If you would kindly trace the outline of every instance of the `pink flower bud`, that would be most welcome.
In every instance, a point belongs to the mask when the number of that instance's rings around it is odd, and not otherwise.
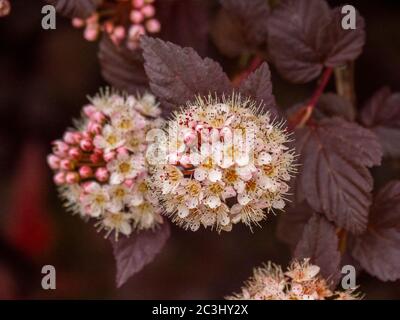
[[[106,182],[107,181],[109,177],[109,173],[107,169],[103,167],[101,167],[96,170],[95,175],[98,181],[102,182]]]
[[[132,186],[134,184],[134,180],[132,179],[127,179],[124,181],[124,185],[128,187],[128,188]]]
[[[100,124],[91,122],[88,125],[88,129],[90,133],[95,135],[100,134],[102,130],[102,126]]]
[[[124,147],[120,147],[117,149],[117,153],[123,155],[128,155],[129,153],[128,149]]]
[[[85,131],[81,133],[81,141],[82,139],[91,140],[92,137],[90,133],[91,132]]]
[[[114,159],[115,159],[116,153],[113,151],[112,151],[105,153],[104,156],[103,155],[105,161],[108,162]]]
[[[89,193],[92,188],[96,183],[97,182],[89,181],[87,182],[82,183],[82,185],[81,185],[83,189],[84,193],[82,195],[83,197],[85,192],[86,193]]]
[[[156,33],[160,32],[161,28],[161,25],[159,21],[155,19],[151,19],[147,21],[145,25],[146,26],[146,30],[150,33]]]
[[[59,172],[57,173],[53,176],[53,180],[56,185],[61,185],[65,183],[65,173],[63,172]]]
[[[105,120],[105,116],[102,112],[98,111],[97,111],[93,113],[90,118],[95,122],[101,123]]]
[[[148,18],[153,17],[155,13],[155,9],[153,5],[149,4],[146,5],[141,8],[141,11],[144,16],[144,17]]]
[[[69,159],[62,159],[60,162],[60,168],[64,170],[72,170],[74,167],[74,163]]]
[[[112,22],[108,21],[104,23],[104,26],[105,30],[108,34],[112,34],[114,28],[114,24]]]
[[[78,173],[76,172],[68,172],[65,177],[65,180],[67,184],[73,184],[79,182],[79,180],[80,178]]]
[[[91,167],[84,165],[86,166],[82,166],[79,170],[79,175],[84,179],[91,177],[93,175],[93,171]]]
[[[74,137],[74,140],[76,144],[79,144],[82,138],[82,134],[79,132],[75,132],[73,133]]]
[[[60,161],[60,159],[56,156],[52,154],[51,154],[47,156],[47,162],[50,168],[54,170],[59,169]]]
[[[92,105],[87,105],[83,107],[83,112],[87,117],[91,117],[91,115],[97,111],[96,107],[95,107]]]
[[[66,132],[65,133],[63,137],[64,142],[65,142],[70,145],[75,144],[75,137],[73,132],[68,131]]]
[[[91,151],[93,148],[94,147],[92,141],[88,139],[85,139],[80,142],[80,146],[83,151]]]
[[[94,26],[87,26],[84,31],[84,38],[88,41],[95,41],[97,39],[98,33],[98,29],[93,27]]]
[[[116,38],[120,40],[124,39],[126,34],[125,29],[123,26],[118,26],[114,29],[113,34]]]
[[[133,41],[137,41],[140,37],[141,35],[145,34],[145,30],[143,26],[141,25],[132,25],[129,30],[129,40]]]
[[[132,10],[130,14],[130,20],[135,24],[140,24],[144,19],[144,17],[141,11],[133,10]]]
[[[69,146],[64,142],[59,140],[53,142],[53,153],[58,156],[60,157],[64,157],[67,156],[68,150],[69,150]]]
[[[80,149],[76,147],[74,147],[70,149],[68,153],[69,157],[75,160],[79,160],[81,158],[82,154]]]
[[[132,2],[131,2],[133,7],[135,8],[139,8],[138,9],[142,7],[143,7],[144,3],[145,5],[145,0],[132,0]]]
[[[78,28],[80,28],[84,26],[85,25],[85,21],[82,19],[78,18],[74,18],[73,17],[72,22],[73,27]]]
[[[90,155],[90,159],[92,163],[96,164],[100,162],[102,160],[102,156],[98,154],[93,153],[93,154]]]

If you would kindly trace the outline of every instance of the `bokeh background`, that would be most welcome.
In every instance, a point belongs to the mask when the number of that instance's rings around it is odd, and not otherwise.
[[[286,265],[290,257],[289,248],[276,238],[275,233],[278,217],[270,217],[269,222],[251,232],[246,227],[236,226],[232,232],[219,235],[211,231],[186,232],[173,226],[171,236],[161,254],[149,265],[120,289],[116,289],[114,283],[115,266],[110,243],[89,224],[65,212],[57,196],[45,158],[50,149],[50,142],[59,137],[71,123],[71,119],[78,116],[88,94],[93,95],[100,86],[104,86],[97,57],[97,44],[85,41],[80,30],[72,28],[69,19],[57,16],[57,30],[42,30],[41,25],[41,7],[45,4],[39,0],[12,0],[12,14],[0,20],[0,246],[0,298],[7,299],[67,299],[109,298],[140,299],[219,299],[239,289],[242,283],[251,273],[253,267],[269,260]],[[384,84],[400,92],[400,1],[374,0],[370,1],[327,1],[333,6],[346,3],[354,4],[367,21],[367,42],[364,52],[356,64],[356,87],[359,106]],[[400,282],[384,283],[362,272],[356,280],[368,299],[400,299]],[[308,97],[314,85],[292,85],[285,82],[273,71],[274,92],[280,105],[287,107]],[[385,169],[375,169],[376,188],[391,179],[400,178],[400,161],[385,159]],[[48,264],[55,265],[57,272],[57,289],[46,291],[41,288],[41,267]],[[210,41],[208,55],[221,62],[228,73],[232,72],[232,62],[222,58]]]

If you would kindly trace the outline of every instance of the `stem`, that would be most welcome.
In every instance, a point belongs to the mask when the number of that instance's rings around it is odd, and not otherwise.
[[[244,80],[262,64],[263,60],[261,56],[257,55],[251,60],[251,61],[248,67],[240,73],[233,78],[232,83],[234,87],[238,87],[241,83]]]
[[[335,68],[334,73],[335,73],[335,77],[337,92],[337,94],[345,98],[352,104],[354,109],[356,103],[356,99],[354,83],[354,62],[350,62],[344,67]]]
[[[340,229],[337,230],[338,242],[338,249],[342,256],[345,252],[347,247],[347,234],[346,230],[338,228]]]
[[[302,108],[299,112],[295,114],[291,122],[291,128],[300,128],[304,126],[307,122],[311,116],[314,109],[320,97],[323,93],[328,83],[333,72],[333,68],[329,67],[324,70],[321,79],[317,87],[305,108]]]

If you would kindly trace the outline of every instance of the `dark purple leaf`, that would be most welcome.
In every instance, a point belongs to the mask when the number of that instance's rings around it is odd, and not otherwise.
[[[335,67],[346,64],[348,61],[356,59],[360,54],[365,41],[364,23],[362,18],[357,12],[357,25],[355,30],[345,30],[341,28],[341,14],[337,9],[331,10],[325,0],[282,0],[277,8],[271,14],[268,21],[268,42],[270,54],[280,74],[287,79],[296,83],[302,83],[310,81],[319,76],[324,66]]]
[[[314,212],[306,202],[295,204],[285,209],[285,212],[280,216],[277,228],[277,237],[283,242],[289,245],[292,250],[294,250],[301,237],[303,233],[304,227],[312,216]]]
[[[213,27],[212,32],[213,40],[220,51],[224,54],[230,57],[238,56],[244,53],[254,53],[260,47],[266,44],[267,40],[267,22],[270,11],[267,1],[261,0],[221,0],[222,8],[218,14]]]
[[[116,46],[107,35],[103,35],[100,45],[98,54],[101,66],[101,71],[104,79],[117,89],[126,91],[131,94],[141,93],[144,91],[149,90],[148,83],[148,79],[145,73],[143,64],[144,62],[141,51],[138,50],[134,51],[130,50],[124,46]]]
[[[129,278],[141,270],[146,265],[150,263],[161,250],[165,244],[170,234],[169,224],[165,221],[158,229],[153,231],[151,230],[142,231],[138,234],[133,234],[129,237],[120,238],[118,241],[112,240],[113,251],[116,261],[116,266],[117,270],[116,277],[116,283],[117,287],[121,287]]]
[[[377,195],[374,201],[374,204],[371,210],[370,221],[367,231],[361,236],[356,238],[353,243],[352,254],[360,263],[367,272],[383,281],[394,281],[400,278],[400,181],[393,181],[385,186]]]
[[[276,103],[275,98],[272,92],[272,86],[270,70],[268,65],[265,61],[256,71],[249,75],[247,79],[240,84],[239,91],[244,95],[250,97],[254,99],[260,103],[263,103],[265,107],[264,109],[270,111],[273,115],[277,115]]]
[[[225,93],[231,93],[232,88],[229,80],[219,64],[208,58],[203,59],[191,48],[182,48],[172,43],[144,36],[141,41],[141,46],[144,53],[146,73],[150,80],[150,87],[152,91],[161,101],[165,108],[173,109],[184,105],[189,101],[193,101],[197,95],[207,96],[211,94],[221,95]]]
[[[167,1],[163,0],[161,1],[156,1],[155,4],[157,8],[157,14],[162,26],[159,37],[184,47],[193,47],[197,52],[203,56],[206,54],[208,44],[209,24],[209,1],[205,0],[169,0]]]
[[[361,122],[366,126],[372,129],[378,136],[383,147],[385,154],[390,157],[400,157],[400,93],[392,93],[389,88],[385,87],[376,92],[373,96],[367,103],[363,109],[361,115]]]
[[[341,258],[340,252],[338,250],[338,239],[334,225],[323,216],[319,214],[314,214],[304,228],[301,238],[296,247],[294,254],[294,258],[301,259],[306,258],[310,258],[310,262],[320,267],[322,276],[326,279],[330,279],[335,283],[338,279],[340,275],[339,269]]]
[[[55,7],[57,12],[64,16],[71,18],[79,18],[83,19],[87,18],[95,12],[97,7],[101,0],[46,0],[47,2]]]
[[[373,182],[371,175],[367,168],[376,165],[380,164],[382,153],[381,148],[376,136],[372,131],[365,129],[354,123],[351,123],[339,118],[324,118],[317,125],[296,130],[296,142],[298,151],[301,155],[300,183],[302,191],[307,201],[315,211],[323,213],[338,226],[354,233],[360,233],[364,231],[367,224],[368,212],[371,201],[370,191],[372,190]]]

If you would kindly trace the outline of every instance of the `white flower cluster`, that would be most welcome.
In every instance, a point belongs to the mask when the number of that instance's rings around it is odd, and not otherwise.
[[[119,233],[130,235],[133,229],[139,230],[152,228],[163,221],[160,214],[161,210],[157,198],[148,186],[148,167],[145,157],[145,152],[147,148],[146,133],[151,129],[160,127],[163,122],[159,117],[160,111],[153,95],[147,94],[140,97],[124,96],[108,90],[91,99],[91,104],[84,107],[82,119],[77,122],[77,130],[68,130],[63,139],[54,142],[53,154],[49,155],[48,160],[50,167],[55,171],[54,180],[59,185],[62,198],[66,199],[66,204],[71,210],[85,218],[93,218],[98,219],[98,228],[107,230],[106,236],[114,231],[117,239]]]
[[[215,228],[218,232],[222,230],[230,231],[234,223],[242,222],[250,226],[254,223],[258,224],[266,215],[266,211],[285,208],[284,197],[289,188],[287,182],[292,176],[294,154],[285,144],[288,140],[288,135],[281,124],[271,121],[269,114],[260,112],[254,102],[234,95],[229,98],[218,99],[210,97],[206,98],[197,98],[195,102],[175,114],[175,118],[168,123],[167,147],[166,158],[155,165],[155,173],[152,185],[159,193],[167,212],[178,225],[196,231],[201,226]]]
[[[329,287],[328,282],[319,275],[320,268],[309,263],[309,258],[302,261],[294,261],[289,268],[287,272],[283,272],[281,267],[270,263],[260,268],[255,269],[253,276],[245,284],[241,292],[226,298],[230,300],[350,300],[361,299],[360,295],[351,290],[341,291],[332,291]]]

